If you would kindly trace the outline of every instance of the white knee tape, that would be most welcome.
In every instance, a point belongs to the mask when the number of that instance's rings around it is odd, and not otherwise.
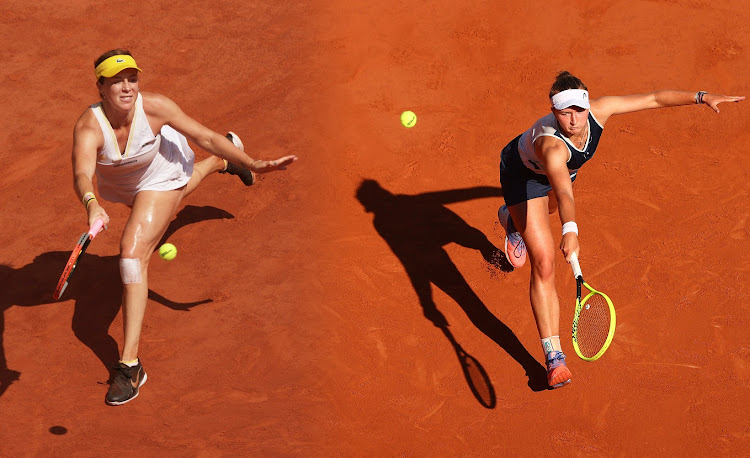
[[[136,284],[142,282],[140,258],[120,258],[120,271],[123,284]]]

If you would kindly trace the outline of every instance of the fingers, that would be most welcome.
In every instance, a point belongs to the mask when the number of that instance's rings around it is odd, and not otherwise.
[[[103,214],[98,214],[91,216],[93,217],[89,219],[89,225],[90,227],[94,225],[94,224],[98,219],[102,219],[104,224],[103,227],[106,230],[110,220],[109,216],[105,213],[101,213]]]
[[[286,156],[275,161],[273,162],[278,162],[280,167],[281,166],[285,166],[290,164],[294,162],[298,159],[296,155],[289,155],[291,156]]]
[[[285,170],[287,166],[299,159],[296,155],[288,155],[275,160],[269,161],[262,161],[262,166],[253,170],[259,173],[263,173],[270,172],[276,170]]]
[[[737,103],[745,99],[745,96],[731,96],[715,95],[710,102],[704,100],[704,103],[710,107],[714,112],[719,113],[720,111],[718,107],[718,104],[726,102],[732,102]]]
[[[106,212],[103,208],[100,207],[93,212],[92,213],[89,218],[89,224],[91,225],[99,219],[103,219],[105,230],[110,221],[110,218]]]
[[[578,257],[580,251],[580,247],[573,250],[572,250],[568,253],[563,252],[565,261],[569,264],[572,264],[572,260],[574,257]]]
[[[566,262],[570,263],[571,256],[574,254],[577,256],[580,250],[580,247],[576,239],[574,243],[567,243],[564,239],[561,243],[560,248],[564,256]]]
[[[732,102],[737,103],[745,99],[745,96],[717,96],[717,100],[713,101],[712,105],[718,105],[719,103],[728,102]]]
[[[287,165],[292,164],[290,163],[294,161],[288,160],[285,161],[279,160],[271,162],[271,167],[276,170],[282,170],[286,169]]]

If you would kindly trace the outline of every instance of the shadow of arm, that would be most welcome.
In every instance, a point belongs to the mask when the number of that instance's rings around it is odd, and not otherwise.
[[[441,204],[445,204],[465,201],[482,198],[497,197],[502,197],[502,189],[498,187],[486,186],[480,186],[476,187],[423,193],[418,197]]]

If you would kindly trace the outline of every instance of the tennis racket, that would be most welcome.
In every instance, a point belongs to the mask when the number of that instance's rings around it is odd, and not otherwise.
[[[71,276],[81,256],[85,251],[92,240],[103,228],[105,222],[101,219],[97,219],[88,232],[81,235],[69,258],[60,278],[53,294],[53,299],[58,301],[68,285]]]
[[[583,280],[582,272],[575,252],[570,256],[570,262],[577,284],[577,297],[576,306],[572,328],[572,340],[575,351],[580,358],[587,361],[595,361],[603,355],[612,342],[615,330],[616,322],[615,308],[610,298],[605,294],[594,289]],[[588,292],[582,297],[582,286],[587,288]]]

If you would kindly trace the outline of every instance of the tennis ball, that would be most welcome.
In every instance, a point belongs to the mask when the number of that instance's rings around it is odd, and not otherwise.
[[[172,260],[176,257],[177,251],[176,246],[170,243],[164,243],[159,249],[159,254],[162,259],[167,260]]]
[[[402,125],[408,128],[412,127],[416,124],[417,118],[415,113],[411,111],[404,111],[401,115],[401,121]]]

